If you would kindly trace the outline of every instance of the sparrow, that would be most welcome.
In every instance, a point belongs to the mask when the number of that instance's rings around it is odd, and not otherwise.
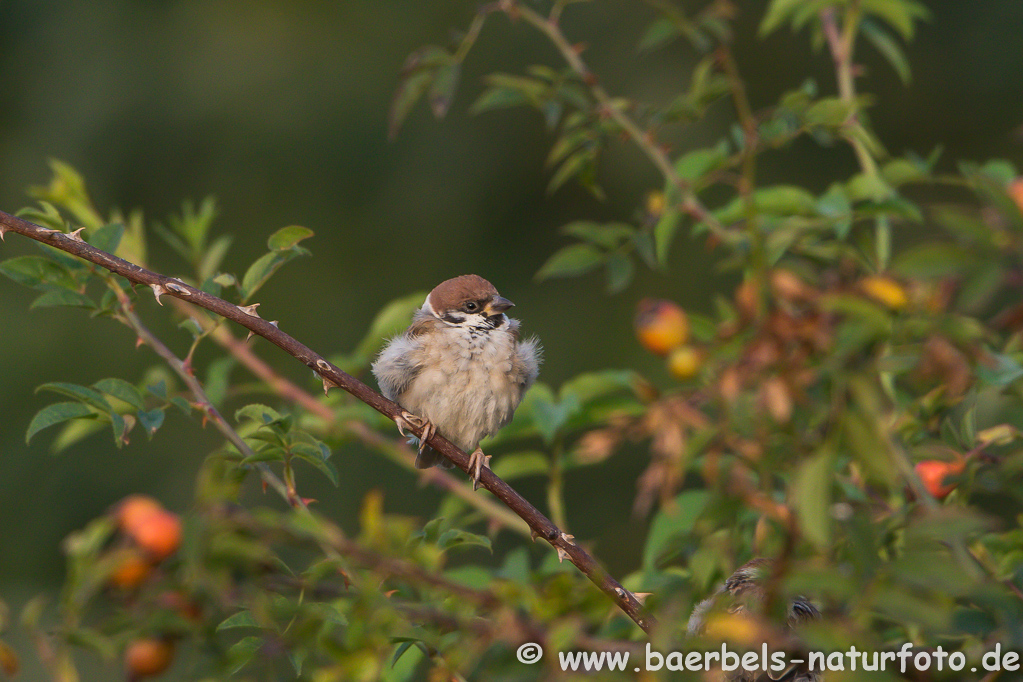
[[[707,614],[718,606],[718,601],[728,601],[727,612],[745,616],[759,609],[766,596],[763,581],[772,568],[773,562],[765,558],[754,558],[736,570],[712,596],[702,601],[694,608],[687,625],[687,635],[696,636],[703,630]],[[730,682],[771,682],[783,680],[787,682],[822,682],[823,676],[817,671],[811,671],[804,665],[791,664],[780,672],[769,671],[759,676],[752,672],[742,670],[722,678]],[[787,622],[791,629],[803,623],[820,619],[821,613],[812,603],[803,597],[797,596],[790,602],[787,614]]]
[[[428,468],[437,464],[449,468],[453,465],[425,443],[436,432],[470,454],[470,470],[474,490],[478,488],[482,467],[489,467],[490,456],[484,455],[478,444],[482,439],[495,433],[511,419],[524,394],[537,378],[542,350],[536,337],[523,340],[519,333],[520,322],[504,314],[515,304],[501,296],[492,284],[480,276],[470,274],[446,280],[435,287],[415,313],[409,329],[388,341],[371,368],[384,396],[400,405],[404,410],[395,420],[401,435],[410,424],[422,429],[422,437],[418,439],[417,468]]]

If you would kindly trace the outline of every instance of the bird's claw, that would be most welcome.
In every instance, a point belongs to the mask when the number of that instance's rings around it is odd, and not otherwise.
[[[422,436],[418,437],[419,442],[418,449],[419,454],[423,454],[427,441],[436,433],[436,427],[428,420],[403,410],[400,414],[394,417],[399,433],[404,437],[411,436],[404,431],[408,428],[416,428],[421,429]]]
[[[473,481],[473,491],[478,490],[483,467],[489,469],[491,456],[484,454],[480,448],[477,448],[470,456],[468,468]]]

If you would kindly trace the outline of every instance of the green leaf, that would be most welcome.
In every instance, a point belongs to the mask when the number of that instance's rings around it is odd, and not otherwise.
[[[248,419],[256,422],[261,425],[268,425],[281,420],[282,416],[274,409],[262,404],[248,404],[237,410],[235,414],[235,418],[238,422],[243,419]]]
[[[652,521],[646,540],[643,553],[643,567],[648,570],[656,568],[659,563],[670,558],[675,552],[678,541],[690,533],[695,525],[710,497],[709,492],[704,490],[690,490],[681,493],[659,511]]]
[[[879,18],[898,32],[904,40],[910,41],[913,37],[915,20],[927,20],[931,16],[927,7],[914,0],[863,0],[862,5],[865,12]]]
[[[73,419],[87,417],[96,417],[95,412],[87,406],[79,402],[62,402],[49,405],[40,410],[33,418],[30,423],[26,435],[26,443],[30,442],[31,438],[41,430],[53,425]]]
[[[833,467],[835,458],[832,452],[826,450],[803,462],[796,474],[793,483],[793,492],[792,496],[800,526],[805,537],[815,544],[823,552],[831,545],[831,498],[834,475]]]
[[[41,385],[37,387],[36,392],[45,390],[57,393],[77,400],[105,413],[113,413],[112,407],[98,391],[87,387],[75,384],[63,382],[52,382]]]
[[[688,152],[675,161],[675,168],[679,176],[684,180],[692,184],[698,183],[707,174],[722,167],[728,159],[730,149],[730,145],[727,139],[722,139],[717,145]]]
[[[125,229],[124,225],[120,223],[111,223],[96,230],[89,235],[88,243],[96,248],[111,254],[115,253],[123,237]]]
[[[272,251],[283,251],[292,249],[300,242],[315,235],[313,231],[305,227],[292,225],[280,229],[274,232],[268,239],[268,248]]]
[[[540,434],[546,443],[551,443],[557,434],[570,418],[579,410],[580,403],[577,397],[573,395],[567,395],[560,401],[555,401],[552,394],[549,389],[545,391],[536,391],[531,402],[531,410],[535,425]]]
[[[353,353],[366,361],[377,353],[385,340],[407,328],[415,311],[421,307],[427,296],[427,292],[418,292],[390,301],[375,316],[365,336]]]
[[[905,250],[893,261],[893,272],[911,278],[933,279],[959,275],[972,270],[982,264],[983,260],[980,255],[961,246],[953,244],[929,242]]]
[[[609,223],[603,224],[590,221],[576,221],[560,227],[560,231],[568,235],[573,236],[608,250],[616,248],[635,234],[636,230],[633,226],[625,223]]]
[[[96,304],[92,299],[85,295],[73,290],[63,289],[55,289],[42,294],[31,303],[30,308],[63,306],[80,307],[92,309],[96,309]]]
[[[659,17],[649,25],[640,40],[638,47],[640,51],[647,51],[655,49],[667,43],[680,35],[679,29],[675,23],[664,17]]]
[[[422,650],[423,646],[418,640],[401,638],[394,638],[395,643],[400,642],[392,659],[391,668],[394,668],[395,665],[411,647],[416,646]]]
[[[624,290],[630,283],[633,277],[635,268],[632,259],[618,251],[610,254],[606,264],[607,293],[611,294],[615,294]]]
[[[0,263],[0,272],[16,282],[25,286],[38,287],[43,284],[49,284],[72,290],[77,289],[77,284],[67,269],[51,259],[41,256],[19,256]]]
[[[292,447],[291,451],[293,455],[311,464],[327,477],[336,488],[339,484],[339,476],[336,467],[328,459],[331,453],[326,447],[321,444],[322,448],[317,448],[310,444],[299,444]]]
[[[492,544],[490,538],[460,529],[453,528],[442,533],[438,540],[437,544],[443,551],[458,546],[481,546],[492,552]]]
[[[146,387],[146,390],[158,398],[165,400],[167,399],[167,388],[165,380],[162,379],[157,382]]]
[[[668,208],[661,216],[653,231],[653,238],[657,263],[662,267],[666,265],[670,248],[682,218],[682,213],[673,208]]]
[[[524,451],[499,456],[494,458],[492,467],[495,474],[506,480],[536,475],[545,475],[549,472],[550,460],[544,453],[536,451]]]
[[[139,422],[145,430],[150,439],[163,423],[165,416],[164,410],[160,408],[155,408],[149,411],[140,410],[137,414]]]
[[[454,97],[454,94],[459,82],[461,70],[461,63],[454,62],[439,67],[435,72],[434,78],[430,88],[428,98],[431,109],[435,117],[439,119],[443,118],[449,109]]]
[[[896,72],[903,84],[908,85],[911,78],[911,73],[908,61],[901,47],[897,44],[892,36],[881,26],[868,18],[863,20],[860,25],[863,34],[869,40]]]
[[[216,631],[218,631],[235,628],[245,627],[262,628],[250,611],[245,610],[234,614],[217,625]]]
[[[242,639],[231,646],[227,653],[227,657],[230,662],[229,667],[230,674],[233,675],[238,672],[250,662],[260,650],[263,646],[264,642],[262,638],[257,636],[249,636]]]
[[[1023,368],[1010,356],[989,351],[988,355],[990,359],[987,364],[978,364],[977,369],[978,378],[986,384],[999,387],[1007,386],[1023,376]]]
[[[492,87],[482,93],[470,108],[470,113],[476,115],[486,111],[497,109],[514,107],[532,103],[531,99],[524,93],[515,89],[500,87]]]
[[[99,381],[93,384],[93,388],[125,402],[138,410],[144,409],[144,402],[141,394],[135,386],[126,381],[116,378],[107,378]]]
[[[603,253],[591,244],[577,243],[565,247],[554,253],[539,270],[535,277],[538,281],[554,277],[563,277],[580,275],[594,269],[604,261],[605,257]]]
[[[761,37],[768,35],[775,30],[783,23],[792,16],[797,9],[807,1],[805,0],[772,0],[765,14],[758,31]]]
[[[803,115],[808,125],[820,125],[835,128],[844,125],[857,107],[857,103],[846,101],[837,97],[822,99],[813,104]]]
[[[273,251],[263,255],[252,264],[246,272],[243,278],[240,290],[243,301],[247,301],[278,269],[291,260],[303,253],[298,250],[287,250],[285,251]]]

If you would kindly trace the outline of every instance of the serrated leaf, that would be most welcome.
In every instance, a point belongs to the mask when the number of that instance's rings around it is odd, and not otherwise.
[[[88,243],[96,248],[111,254],[115,253],[123,237],[125,229],[124,225],[120,223],[113,223],[103,226],[89,234]]]
[[[301,241],[314,236],[314,231],[302,226],[293,225],[276,230],[268,239],[268,248],[272,251],[282,251],[294,248]]]
[[[94,301],[87,296],[76,291],[65,289],[53,289],[42,294],[31,303],[30,308],[63,306],[80,307],[91,309],[95,309],[96,305]]]
[[[96,417],[96,413],[86,405],[80,402],[62,402],[49,405],[41,409],[32,419],[26,433],[26,443],[30,442],[31,438],[42,429],[73,419],[85,417]]]
[[[126,381],[116,378],[107,378],[99,381],[93,384],[93,388],[127,403],[138,410],[142,410],[144,406],[142,395],[135,386]]]
[[[579,243],[564,247],[552,255],[539,270],[535,277],[538,281],[554,277],[566,277],[580,275],[592,270],[602,263],[605,257],[603,253],[591,244]]]
[[[246,405],[236,411],[235,415],[235,419],[239,421],[244,418],[254,421],[261,425],[266,425],[280,421],[282,418],[281,414],[269,406],[254,403]]]

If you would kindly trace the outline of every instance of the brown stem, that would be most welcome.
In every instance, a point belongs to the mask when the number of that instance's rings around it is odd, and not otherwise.
[[[487,516],[492,522],[528,537],[531,531],[519,517],[487,498],[476,494],[468,483],[462,483],[446,471],[436,467],[428,469],[416,469],[414,465],[415,456],[409,446],[384,437],[361,422],[350,419],[339,426],[343,430],[355,436],[365,445],[376,450],[410,470],[418,473],[420,480],[430,483],[458,497]],[[253,352],[250,345],[237,337],[223,326],[217,326],[210,331],[211,338],[225,349],[257,377],[269,385],[277,394],[294,403],[320,418],[328,425],[338,425],[334,411],[303,389],[280,375]],[[214,326],[206,317],[194,314],[195,309],[189,306],[180,299],[173,299],[175,306],[205,329]]]
[[[123,277],[133,283],[151,287],[155,293],[181,299],[227,318],[270,341],[317,373],[329,385],[339,387],[393,420],[400,416],[402,409],[357,379],[340,370],[314,351],[269,322],[258,317],[252,308],[245,309],[177,280],[143,268],[91,246],[80,239],[59,231],[42,227],[0,211],[0,232],[12,231],[79,257]],[[557,550],[560,558],[567,558],[644,630],[648,632],[655,621],[643,608],[635,596],[609,575],[591,555],[505,482],[488,469],[483,469],[481,484],[528,524],[534,536],[542,537]],[[428,444],[468,474],[469,456],[438,433],[428,440]],[[413,428],[415,435],[421,435],[421,430]]]
[[[613,100],[581,58],[577,49],[568,40],[556,22],[546,18],[523,4],[509,1],[504,3],[506,13],[520,17],[543,33],[558,50],[570,67],[588,88],[604,113],[617,123],[669,182],[681,192],[679,208],[696,220],[706,224],[711,232],[721,236],[725,235],[726,230],[698,199],[691,185],[679,175],[667,153],[623,111],[622,107]]]

